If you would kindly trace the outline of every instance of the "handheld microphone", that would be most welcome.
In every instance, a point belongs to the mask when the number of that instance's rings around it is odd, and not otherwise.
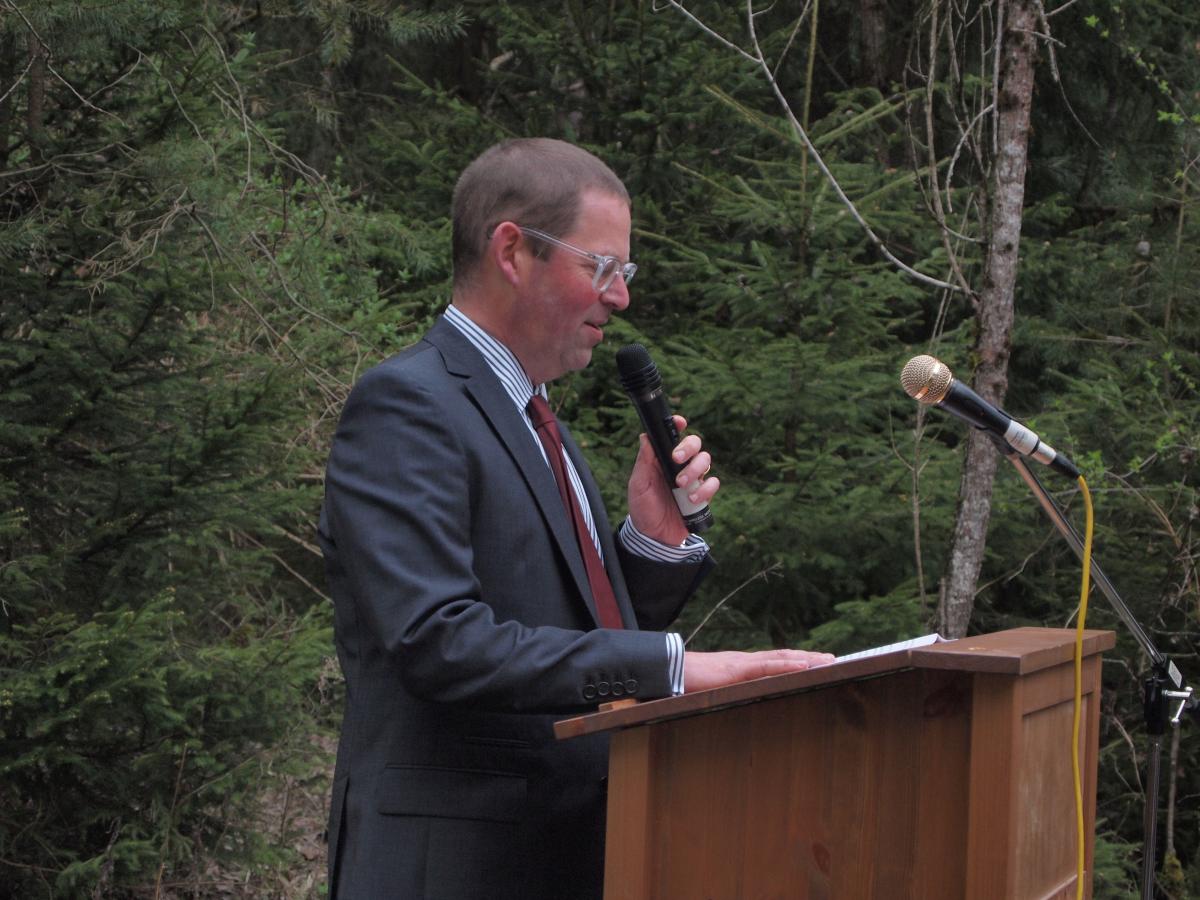
[[[707,505],[699,506],[691,502],[687,495],[687,489],[676,486],[674,480],[683,467],[674,461],[671,454],[680,439],[664,391],[660,374],[646,349],[639,343],[618,349],[616,360],[621,382],[634,404],[686,526],[690,532],[699,533],[713,525],[713,517]]]
[[[924,405],[935,405],[978,428],[998,437],[1009,447],[1022,455],[1037,460],[1076,481],[1081,473],[1068,458],[1041,440],[1037,434],[1001,410],[987,402],[966,385],[955,379],[946,365],[932,356],[922,355],[911,358],[901,372],[901,385],[908,395]]]

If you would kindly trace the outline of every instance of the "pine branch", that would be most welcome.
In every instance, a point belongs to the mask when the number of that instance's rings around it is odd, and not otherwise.
[[[747,0],[747,25],[754,52],[750,53],[734,44],[704,23],[677,0],[667,0],[669,5],[684,15],[711,37],[757,66],[775,95],[795,135],[801,142],[843,205],[871,242],[886,260],[915,281],[956,293],[964,293],[963,287],[924,274],[914,269],[895,256],[866,220],[831,171],[803,126],[796,117],[765,58],[756,33],[754,20],[759,13],[754,13],[753,0]]]

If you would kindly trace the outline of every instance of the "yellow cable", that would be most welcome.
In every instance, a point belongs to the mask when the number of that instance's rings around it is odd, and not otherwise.
[[[1090,572],[1093,532],[1093,509],[1090,494],[1084,477],[1080,474],[1078,481],[1085,507],[1086,519],[1082,566],[1081,592],[1075,639],[1074,658],[1074,704],[1072,738],[1072,764],[1077,834],[1077,874],[1076,897],[1080,900],[1084,897],[1085,829],[1079,753],[1082,695],[1082,659],[1083,639],[1090,586]]]

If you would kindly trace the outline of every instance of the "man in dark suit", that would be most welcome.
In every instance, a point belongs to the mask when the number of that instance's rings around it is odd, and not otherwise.
[[[554,719],[615,697],[653,698],[806,667],[829,657],[796,652],[685,654],[679,635],[663,633],[710,565],[706,544],[686,529],[644,437],[628,484],[629,517],[612,532],[590,471],[564,426],[560,446],[546,437],[545,383],[587,365],[609,317],[628,306],[630,207],[625,187],[600,160],[559,140],[508,141],[487,151],[462,174],[453,198],[454,291],[448,312],[419,343],[366,373],[347,401],[331,452],[319,534],[335,603],[337,648],[347,684],[347,704],[338,754],[329,826],[330,897],[345,899],[597,898],[601,891],[607,739],[602,736],[555,742]],[[697,436],[688,435],[675,453],[685,465],[676,482],[701,504],[719,488]]]

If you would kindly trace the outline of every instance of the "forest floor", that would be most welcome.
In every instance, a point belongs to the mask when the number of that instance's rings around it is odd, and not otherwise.
[[[145,886],[137,895],[152,900],[320,900],[326,897],[326,824],[337,737],[332,732],[309,736],[302,746],[293,748],[288,759],[281,753],[263,768],[263,779],[251,827],[269,847],[260,857],[265,861],[252,872],[241,866],[228,865],[210,854],[203,857],[191,871],[173,878],[168,873],[160,884]]]

